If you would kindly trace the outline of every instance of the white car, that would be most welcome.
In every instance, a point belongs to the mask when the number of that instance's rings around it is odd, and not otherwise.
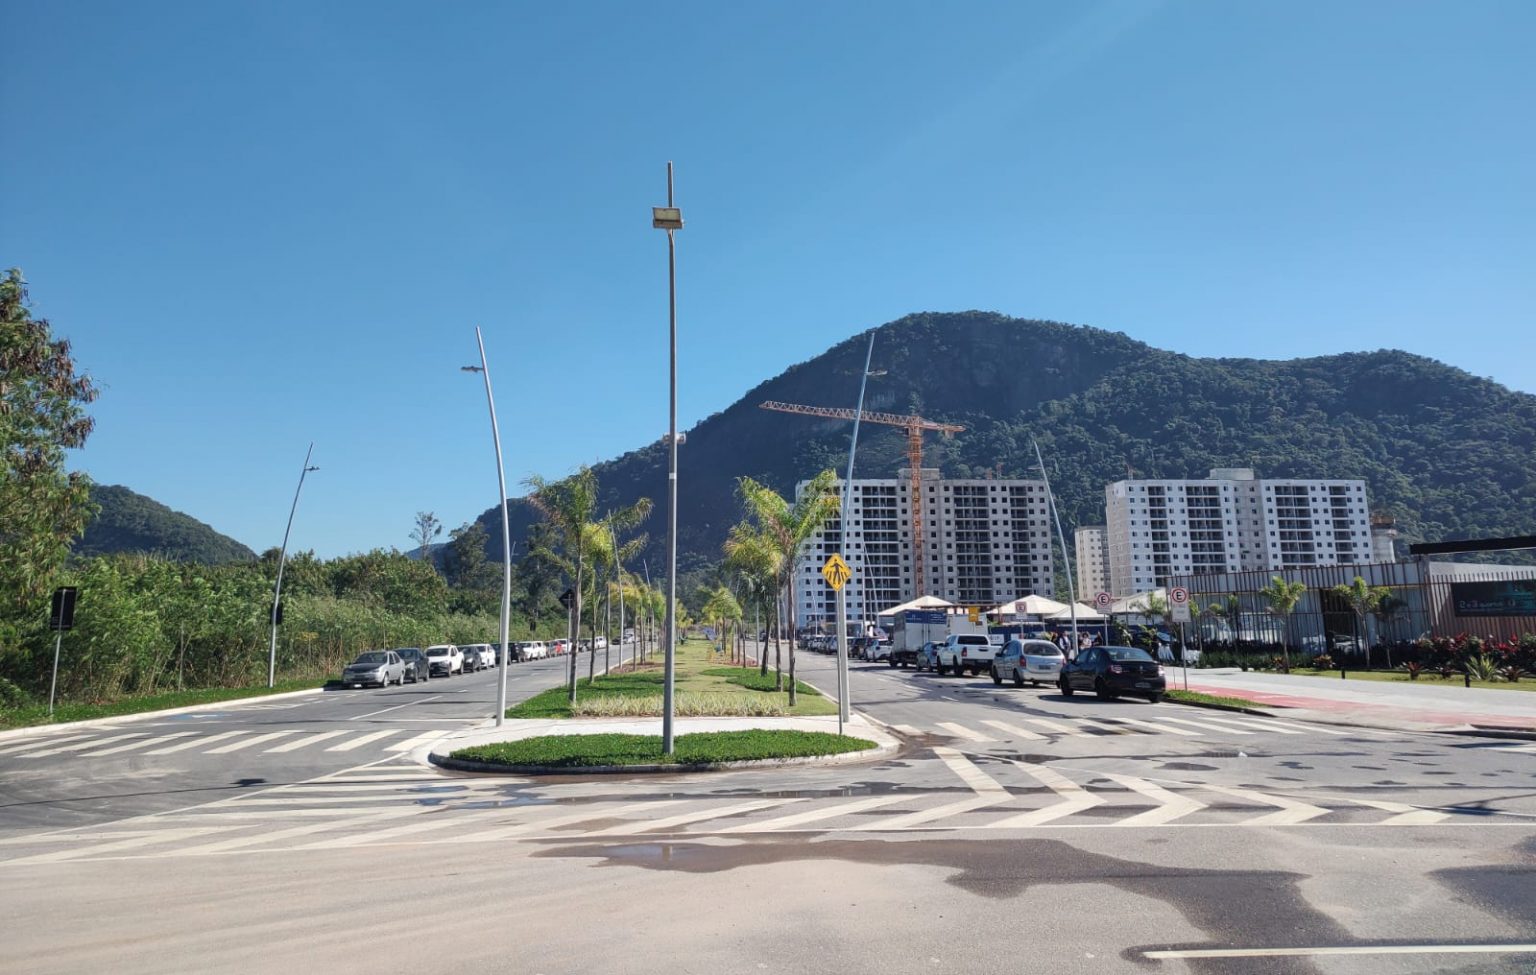
[[[893,650],[893,642],[887,638],[876,641],[865,650],[864,659],[868,661],[890,661]]]
[[[962,677],[967,670],[973,676],[990,667],[998,648],[992,644],[986,634],[951,634],[939,648],[936,670],[940,675],[949,672]]]
[[[476,671],[496,666],[496,657],[495,650],[488,644],[472,644],[461,648],[465,658],[465,670]]]
[[[463,674],[465,665],[463,652],[456,646],[451,644],[430,646],[425,651],[429,665],[430,676],[451,676],[456,673]]]
[[[608,643],[605,636],[596,636],[592,642],[592,647],[596,650],[606,650],[608,647]]]
[[[1058,681],[1064,660],[1063,652],[1051,641],[1040,639],[1013,640],[1009,641],[997,655],[989,669],[994,684],[1000,684],[1006,679],[1010,679],[1019,687],[1028,679],[1035,687],[1042,683],[1054,684]]]
[[[529,660],[546,659],[549,655],[549,649],[546,643],[542,641],[532,641],[521,644],[522,659]]]

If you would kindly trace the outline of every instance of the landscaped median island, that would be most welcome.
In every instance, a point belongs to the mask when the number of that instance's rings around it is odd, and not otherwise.
[[[1242,698],[1209,694],[1201,692],[1174,689],[1170,688],[1165,692],[1164,699],[1179,703],[1216,706],[1248,710],[1259,709],[1264,706],[1257,702]]]
[[[835,715],[836,704],[802,681],[796,683],[797,703],[791,708],[787,690],[775,690],[776,674],[762,675],[757,667],[722,666],[726,659],[715,654],[707,641],[687,641],[676,651],[673,712],[679,717],[726,716],[768,717]],[[662,662],[654,659],[609,675],[578,680],[576,703],[570,704],[568,687],[562,685],[540,693],[508,709],[507,718],[526,719],[659,716],[662,712],[664,672]]]
[[[754,729],[750,730],[684,734],[675,738],[673,755],[663,755],[661,736],[625,734],[590,734],[550,735],[465,748],[452,753],[451,759],[521,767],[574,768],[666,765],[703,766],[734,762],[830,756],[876,748],[874,741],[820,732]]]

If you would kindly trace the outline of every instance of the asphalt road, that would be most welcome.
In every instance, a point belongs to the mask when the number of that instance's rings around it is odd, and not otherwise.
[[[1531,973],[1536,967],[1536,743],[1321,727],[1141,702],[1110,702],[854,664],[855,703],[907,741],[898,756],[863,765],[631,777],[476,777],[437,772],[380,740],[327,758],[251,747],[223,756],[269,781],[230,789],[235,774],[198,773],[214,801],[161,802],[145,816],[142,795],[42,803],[59,816],[91,815],[90,826],[42,829],[0,806],[0,908],[7,920],[0,970],[35,972],[881,972]],[[396,691],[326,696],[327,724],[297,729],[306,735],[405,715],[466,720],[488,713],[477,678],[454,679],[393,701]],[[830,690],[831,660],[802,654],[802,676]],[[516,669],[523,688],[558,680],[555,662]],[[0,749],[0,783],[8,803],[22,758]],[[285,731],[283,711],[242,720]]]

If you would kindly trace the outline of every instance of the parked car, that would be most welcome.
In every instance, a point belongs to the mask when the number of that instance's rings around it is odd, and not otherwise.
[[[924,644],[917,654],[915,662],[917,671],[927,671],[938,672],[938,661],[941,644],[934,642],[929,642]]]
[[[385,687],[392,683],[400,686],[404,681],[405,667],[400,657],[392,651],[366,651],[344,669],[342,677],[343,683],[355,687],[361,687],[367,684],[376,684],[381,687]]]
[[[533,660],[544,659],[549,656],[549,649],[547,644],[542,641],[529,641],[518,645],[519,652],[522,660]]]
[[[593,641],[593,647],[597,650],[606,650],[608,647],[608,642],[606,636],[596,636]]]
[[[940,648],[936,669],[939,674],[949,672],[961,677],[967,671],[974,676],[989,667],[998,649],[985,634],[950,634]]]
[[[892,659],[893,649],[892,641],[888,640],[874,640],[863,652],[863,659],[873,662]]]
[[[461,648],[466,659],[466,670],[475,671],[486,669],[495,666],[496,661],[494,649],[488,644],[472,644]]]
[[[1098,646],[1080,651],[1075,660],[1063,665],[1057,682],[1063,696],[1070,697],[1076,690],[1091,691],[1102,699],[1112,700],[1123,694],[1130,696],[1141,696],[1153,703],[1160,701],[1167,687],[1162,669],[1146,651],[1136,648],[1116,646]]]
[[[1034,687],[1044,683],[1057,683],[1064,660],[1063,652],[1055,644],[1043,639],[1015,640],[1008,641],[991,664],[991,674],[994,684],[1000,684],[1006,679],[1012,680],[1016,686],[1022,686],[1027,679]]]
[[[405,666],[405,677],[413,683],[420,681],[427,681],[430,676],[429,661],[420,648],[401,648],[394,651],[401,659]]]
[[[429,646],[425,652],[429,662],[429,669],[431,676],[441,675],[451,677],[454,673],[462,674],[464,670],[464,656],[457,646],[450,644]]]

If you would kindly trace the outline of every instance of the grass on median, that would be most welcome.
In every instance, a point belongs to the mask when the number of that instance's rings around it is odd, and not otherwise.
[[[1170,689],[1165,692],[1166,699],[1178,702],[1218,705],[1248,709],[1261,709],[1266,706],[1254,701],[1240,698],[1202,693],[1201,692]]]
[[[16,728],[87,720],[212,703],[322,687],[327,682],[315,679],[282,681],[270,689],[265,686],[206,688],[167,692],[148,696],[127,698],[105,703],[59,703],[53,716],[49,717],[46,703],[0,708],[0,729]]]
[[[1461,688],[1465,686],[1462,674],[1458,672],[1449,678],[1440,678],[1438,671],[1425,668],[1417,680],[1410,679],[1406,671],[1380,671],[1346,670],[1346,681],[1361,680],[1381,682],[1411,684],[1417,686],[1440,686]],[[1527,676],[1516,682],[1472,680],[1471,687],[1504,690],[1536,691],[1536,676]],[[1291,669],[1290,674],[1296,676],[1339,679],[1341,674],[1336,670],[1318,670],[1300,667]]]
[[[797,682],[798,699],[795,707],[789,707],[787,691],[773,691],[774,674],[762,679],[756,667],[726,667],[707,641],[689,640],[679,647],[675,662],[675,713],[685,716],[779,715],[798,716],[830,715],[836,713],[836,704],[803,682]],[[660,661],[649,661],[642,666],[588,681],[584,676],[578,680],[576,706],[573,711],[566,686],[545,690],[507,709],[507,717],[517,719],[551,719],[604,716],[649,716],[661,714],[664,672]]]
[[[676,737],[674,754],[663,756],[660,736],[617,734],[583,734],[543,736],[466,748],[452,753],[452,758],[508,765],[559,768],[663,764],[704,765],[737,761],[834,755],[874,748],[873,741],[821,732],[782,730],[746,730],[740,731],[686,734]]]

